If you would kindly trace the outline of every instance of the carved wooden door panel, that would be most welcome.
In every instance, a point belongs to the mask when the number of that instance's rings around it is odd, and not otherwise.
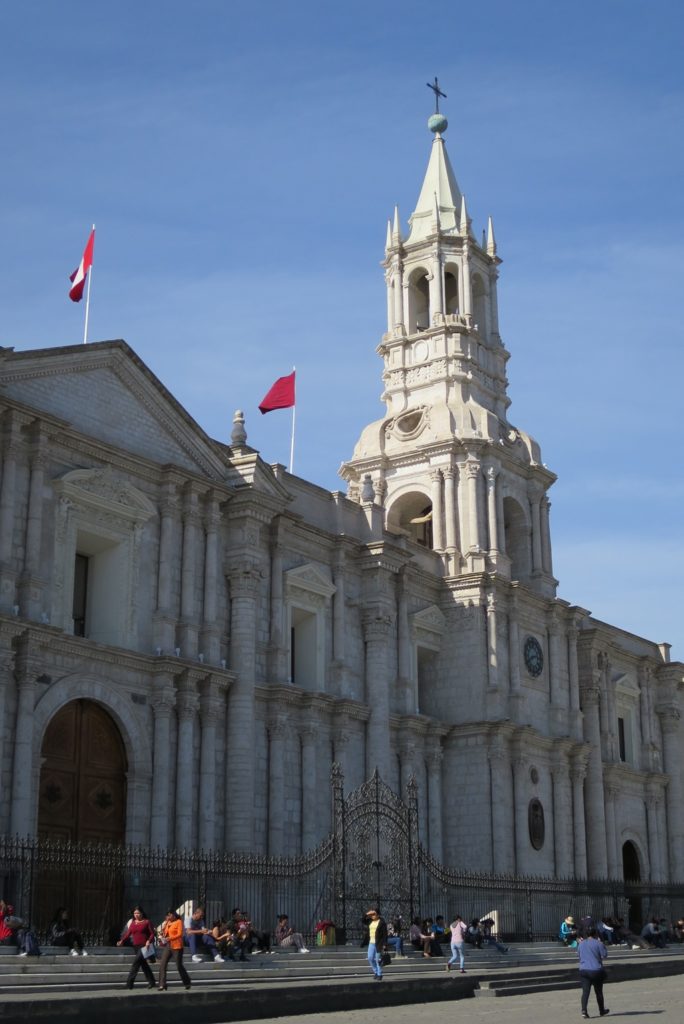
[[[95,702],[76,700],[69,703],[57,713],[49,724],[43,740],[39,801],[38,833],[41,838],[121,844],[125,837],[126,775],[127,766],[124,746],[118,728],[107,712]],[[36,882],[33,921],[39,932],[46,928],[56,907],[61,905],[68,906],[72,922],[88,936],[104,936],[121,926],[122,879],[106,865],[100,865],[96,857],[87,871],[69,863],[46,863],[39,867]]]
[[[41,836],[51,836],[78,841],[122,842],[125,836],[126,758],[123,743],[117,727],[106,711],[93,701],[77,700],[69,703],[54,716],[45,733],[41,752],[43,761],[40,786],[38,831]]]

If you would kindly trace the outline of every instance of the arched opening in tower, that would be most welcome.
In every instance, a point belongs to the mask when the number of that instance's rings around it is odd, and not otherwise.
[[[450,271],[446,271],[444,281],[445,291],[444,300],[445,304],[444,308],[447,315],[454,315],[460,312],[459,304],[458,283],[457,275]]]
[[[511,579],[526,580],[530,576],[531,556],[531,529],[521,505],[512,497],[505,497],[503,503],[504,521],[505,551],[511,562]]]
[[[481,336],[486,338],[487,330],[487,323],[486,306],[487,298],[485,284],[482,278],[479,274],[474,274],[472,280],[473,318],[473,322],[477,327]]]
[[[413,332],[427,329],[430,324],[429,295],[429,285],[426,271],[421,268],[413,272],[409,281],[408,296],[408,309],[409,331]]]
[[[414,542],[424,547],[432,549],[433,545],[432,512],[432,505],[428,496],[421,492],[411,492],[400,497],[389,507],[387,515],[387,531],[401,534],[408,537]]]

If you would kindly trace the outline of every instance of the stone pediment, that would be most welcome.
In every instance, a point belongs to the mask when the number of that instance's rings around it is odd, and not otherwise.
[[[145,521],[156,514],[155,506],[141,491],[109,467],[104,468],[73,470],[54,482],[56,492],[78,506],[116,514],[119,518],[136,522]]]
[[[411,622],[412,630],[415,636],[418,632],[431,634],[436,639],[444,633],[446,621],[444,616],[440,609],[435,605],[431,605],[411,616]]]
[[[65,421],[79,434],[160,464],[172,464],[223,483],[228,472],[228,457],[218,444],[211,439],[123,340],[60,348],[12,353],[3,361],[1,375],[3,396]]]
[[[295,587],[328,599],[335,593],[336,589],[330,579],[317,567],[311,563],[306,564],[289,570],[284,574],[287,588]]]

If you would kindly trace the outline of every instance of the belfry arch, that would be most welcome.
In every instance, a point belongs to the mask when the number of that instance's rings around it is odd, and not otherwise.
[[[433,545],[432,514],[432,506],[430,498],[421,491],[412,491],[403,494],[395,500],[388,510],[387,517],[387,529],[391,532],[402,533],[421,546],[432,549]]]

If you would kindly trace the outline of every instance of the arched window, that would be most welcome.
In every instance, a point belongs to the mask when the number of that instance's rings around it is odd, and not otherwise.
[[[486,307],[487,297],[485,285],[482,277],[478,274],[474,274],[472,280],[473,316],[473,322],[477,326],[482,337],[486,337],[487,333],[487,324]]]
[[[413,492],[403,495],[396,500],[388,510],[387,519],[387,530],[405,534],[416,543],[424,547],[432,549],[433,545],[432,518],[432,506],[429,498],[421,492]]]
[[[530,529],[522,507],[514,498],[505,497],[503,502],[505,546],[506,553],[511,561],[511,578],[521,580],[529,577],[531,568]]]
[[[418,268],[412,274],[409,281],[408,296],[408,329],[410,333],[428,328],[430,324],[429,295],[429,284],[426,271],[422,268]]]
[[[639,856],[637,849],[633,842],[628,841],[623,844],[622,852],[623,868],[623,876],[625,880],[634,881],[641,881],[641,870]]]
[[[460,311],[459,304],[458,283],[458,279],[455,273],[447,269],[444,280],[445,288],[444,302],[446,314],[458,314]]]

